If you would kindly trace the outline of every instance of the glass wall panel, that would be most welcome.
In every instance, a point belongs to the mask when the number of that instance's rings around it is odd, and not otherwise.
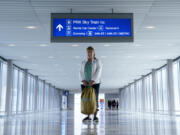
[[[17,104],[17,112],[22,112],[23,110],[23,102],[24,104],[23,100],[24,86],[24,72],[21,70],[19,70],[19,76],[17,77],[19,77],[18,81],[19,79],[18,87],[19,85],[18,89]]]
[[[174,62],[173,65],[173,75],[174,89],[174,96],[175,110],[180,113],[180,61],[178,60]]]
[[[142,80],[138,80],[137,83],[137,87],[136,92],[137,90],[136,94],[138,95],[136,95],[137,99],[136,97],[137,103],[137,111],[139,111],[140,112],[142,108]]]
[[[133,111],[143,112],[142,111],[148,112],[152,112],[153,110],[153,104],[156,104],[157,106],[157,110],[160,111],[164,112],[168,112],[169,108],[168,105],[169,97],[168,93],[167,72],[167,67],[164,67],[155,72],[156,89],[155,94],[156,95],[153,95],[152,82],[152,74],[149,75],[144,78],[144,81],[141,79],[137,81],[136,82],[136,90],[135,87],[135,83],[133,83],[127,87],[123,89],[120,93],[121,95],[120,94],[121,99],[119,100],[125,99],[122,101],[122,107],[127,110],[127,106],[131,108],[130,110]],[[178,64],[180,64],[176,62],[173,66],[174,77],[175,95],[176,106],[176,110],[180,109],[180,103],[179,99],[180,95],[179,88],[179,69]],[[153,98],[154,100],[153,96],[157,97],[156,98],[156,103],[154,103]],[[144,111],[143,109],[143,101],[145,106]],[[142,90],[144,90],[144,98],[143,97],[142,93],[143,94]],[[144,84],[141,83],[144,82]],[[144,86],[144,88],[141,87]]]
[[[132,111],[135,111],[136,107],[135,102],[135,91],[134,86],[135,88],[134,84],[131,84],[130,88],[131,92],[131,101],[132,107],[131,105]]]
[[[43,81],[40,79],[38,79],[38,83],[36,83],[36,81],[35,76],[29,73],[28,72],[27,79],[27,90],[26,92],[24,88],[25,82],[25,73],[23,72],[25,71],[13,64],[12,69],[12,78],[8,78],[13,80],[8,83],[12,83],[12,89],[8,92],[12,92],[10,94],[9,104],[11,112],[5,112],[6,103],[7,81],[8,70],[8,66],[6,61],[0,59],[0,116],[7,114],[5,113],[11,114],[15,114],[24,112],[23,107],[25,105],[27,112],[34,112],[35,110],[35,100],[37,97],[37,107],[38,111],[44,111],[44,106],[47,111],[51,109],[59,109],[60,107],[60,92],[56,88],[51,86]],[[35,85],[38,84],[38,87]],[[27,95],[25,95],[26,93],[27,91]],[[27,102],[23,101],[26,100]],[[37,88],[37,92],[36,89],[36,87]],[[26,103],[26,105],[23,104]],[[26,96],[28,97],[23,97]]]
[[[12,82],[13,82],[12,90],[11,105],[11,109],[12,113],[16,113],[17,99],[18,84],[18,69],[15,67],[13,67],[13,78]]]
[[[24,79],[24,72],[16,67],[14,65],[13,67],[13,76],[12,85],[13,83],[12,90],[11,107],[12,113],[21,113],[23,104],[23,95]]]
[[[38,81],[39,85],[37,86],[39,86],[39,90],[37,94],[39,95],[37,95],[38,97],[38,107],[37,105],[38,110],[42,110],[43,108],[43,90],[44,92],[43,87],[43,81],[41,80]]]
[[[121,109],[128,110],[133,112],[134,111],[140,112],[144,111],[149,112],[153,111],[153,102],[152,85],[152,73],[144,78],[144,95],[145,101],[143,101],[142,88],[142,79],[138,80],[136,83],[136,90],[135,87],[135,83],[133,83],[126,87],[120,91],[120,103]],[[144,102],[145,106],[145,110],[143,110],[142,105],[143,105],[142,102]]]
[[[6,96],[7,81],[7,63],[3,61],[0,60],[0,115],[4,115],[5,114]]]
[[[48,106],[49,98],[49,85],[47,84],[45,84],[45,109],[48,110]]]
[[[156,72],[156,83],[157,81],[156,85],[157,83],[156,89],[157,87],[157,94],[156,92],[157,96],[156,94],[157,100],[157,107],[158,111],[168,111],[168,94],[167,79],[167,67],[165,67],[161,69]]]
[[[145,104],[145,111],[149,112],[153,111],[153,100],[152,85],[152,74],[151,74],[147,76],[146,76],[144,81],[145,85],[144,83],[145,91],[145,102],[144,100]]]
[[[27,111],[31,111],[30,112],[34,111],[34,107],[35,97],[35,77],[30,74],[28,74],[28,87],[27,94],[28,92],[27,96],[28,94],[27,99]]]

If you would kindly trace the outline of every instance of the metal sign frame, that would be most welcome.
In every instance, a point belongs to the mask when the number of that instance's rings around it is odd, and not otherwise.
[[[74,42],[79,43],[85,42],[86,43],[98,43],[113,42],[117,43],[118,42],[133,42],[134,40],[134,34],[133,17],[133,13],[51,13],[51,42],[57,43],[62,42],[66,43],[70,43]],[[131,19],[131,37],[118,37],[114,36],[102,37],[82,37],[62,36],[57,37],[53,36],[53,19],[55,19],[55,18],[59,19],[63,18],[62,19],[70,18],[71,19],[75,18],[73,19]]]

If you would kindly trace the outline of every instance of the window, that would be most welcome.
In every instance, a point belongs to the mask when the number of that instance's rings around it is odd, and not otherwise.
[[[49,108],[48,109],[49,96],[49,85],[47,84],[45,84],[45,109],[48,110]]]
[[[24,72],[21,70],[19,70],[19,74],[18,79],[19,77],[18,81],[19,79],[18,84],[18,89],[17,104],[17,112],[22,112],[23,110],[23,100],[24,86]]]
[[[49,102],[49,108],[51,109],[53,105],[53,94],[54,88],[52,87],[50,87],[49,92],[50,99]]]
[[[39,90],[37,94],[39,95],[37,95],[38,97],[38,107],[37,105],[38,110],[42,110],[43,108],[43,90],[44,92],[43,87],[43,81],[41,80],[38,81],[39,85],[37,86],[39,86]]]
[[[23,94],[24,78],[24,72],[17,68],[18,67],[13,66],[13,76],[12,85],[13,83],[12,88],[12,96],[11,105],[11,109],[12,113],[14,113],[21,112],[22,110],[22,105],[23,97],[22,93]]]
[[[35,107],[36,99],[37,97],[37,110],[40,111],[48,110],[53,109],[59,109],[60,107],[60,101],[59,90],[45,82],[40,79],[36,82],[36,80],[35,76],[29,73],[27,74],[27,78],[25,78],[25,71],[15,65],[8,67],[8,65],[6,61],[0,59],[0,117],[1,115],[10,114],[16,114],[21,113],[25,110],[24,109],[28,112],[33,112],[35,111]],[[12,67],[12,78],[8,78],[8,72],[11,67]],[[12,84],[12,88],[8,91],[8,95],[7,94],[7,83],[8,83]],[[6,112],[6,106],[11,107],[7,109],[12,112]],[[7,96],[9,96],[7,101],[9,101],[7,105],[6,101],[6,96]],[[26,83],[27,85],[27,89],[25,92],[25,85]],[[7,79],[9,80],[11,79],[11,81],[7,82]],[[27,79],[27,83],[23,82]],[[27,108],[23,108],[23,106],[25,107]]]
[[[142,80],[138,80],[137,83],[136,95],[137,99],[136,97],[137,103],[137,111],[141,111],[142,107]]]
[[[6,88],[7,84],[7,63],[3,61],[0,60],[0,115],[4,115],[5,113],[5,109],[6,95],[6,90],[7,86]]]
[[[156,72],[156,83],[157,81],[156,85],[157,84],[156,88],[157,92],[156,90],[157,100],[157,107],[159,111],[168,111],[168,95],[167,80],[167,67],[165,67],[161,69]]]
[[[27,98],[27,111],[33,111],[34,110],[35,96],[35,77],[29,74],[28,75],[28,83]]]
[[[54,100],[55,104],[55,108],[57,109],[60,108],[60,99],[59,94],[60,96],[60,92],[57,88],[55,91],[55,99],[54,97],[55,101]]]
[[[16,113],[17,97],[17,93],[18,89],[17,91],[18,87],[18,69],[15,67],[13,67],[13,79],[12,94],[11,107],[11,111],[14,113]]]
[[[135,93],[134,89],[135,91],[134,86],[135,88],[134,84],[131,84],[130,87],[131,95],[130,93],[130,98],[131,102],[130,102],[132,110],[135,111],[136,107],[135,102]]]
[[[180,112],[180,61],[178,60],[174,62],[173,65],[173,75],[174,89],[174,96],[175,110],[178,112]]]
[[[145,87],[145,102],[144,100],[145,104],[145,111],[149,112],[153,111],[153,100],[152,85],[152,74],[151,74],[147,76],[146,76],[144,81],[145,85],[144,83]]]
[[[153,102],[152,85],[152,73],[144,78],[144,89],[142,87],[142,79],[138,80],[136,83],[136,90],[135,87],[135,83],[133,83],[121,90],[120,95],[120,103],[121,109],[133,111],[137,111],[139,112],[146,111],[150,112],[153,111]],[[142,104],[144,102],[145,106],[144,111]],[[143,94],[143,89],[144,91],[144,95]],[[144,97],[143,99],[143,95]],[[142,100],[144,99],[144,101]]]
[[[123,89],[120,96],[122,98],[121,100],[123,108],[127,110],[127,106],[132,109],[129,110],[137,111],[142,112],[140,111],[152,112],[153,110],[153,104],[156,104],[157,106],[157,110],[160,111],[164,112],[168,112],[169,107],[168,106],[169,96],[168,92],[167,79],[167,67],[164,67],[155,72],[156,89],[155,94],[156,95],[153,95],[152,84],[152,74],[149,75],[144,78],[144,81],[141,79]],[[173,69],[174,67],[175,81],[176,99],[175,97],[176,105],[176,109],[179,109],[180,111],[179,93],[180,95],[179,88],[179,76],[178,71],[179,73],[178,64],[180,63],[175,63]],[[156,96],[156,103],[154,103],[153,98],[153,96]],[[141,83],[144,82],[144,84]],[[133,86],[137,85],[136,86],[136,87]],[[124,98],[124,101],[122,101],[123,100]]]

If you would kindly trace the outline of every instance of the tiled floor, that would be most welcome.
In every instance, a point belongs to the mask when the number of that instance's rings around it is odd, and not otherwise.
[[[72,134],[79,135],[119,135],[176,135],[180,135],[180,117],[173,117],[161,115],[155,115],[145,114],[147,115],[125,113],[118,111],[100,111],[98,115],[100,119],[100,123],[96,124],[92,122],[88,123],[82,123],[83,116],[80,112],[66,111],[60,112],[54,112],[48,113],[19,116],[10,118],[0,118],[0,135],[74,135]]]

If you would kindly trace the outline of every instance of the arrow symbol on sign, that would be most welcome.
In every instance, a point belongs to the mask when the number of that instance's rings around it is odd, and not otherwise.
[[[60,32],[62,28],[63,30],[63,26],[60,24],[55,28],[58,29]]]

